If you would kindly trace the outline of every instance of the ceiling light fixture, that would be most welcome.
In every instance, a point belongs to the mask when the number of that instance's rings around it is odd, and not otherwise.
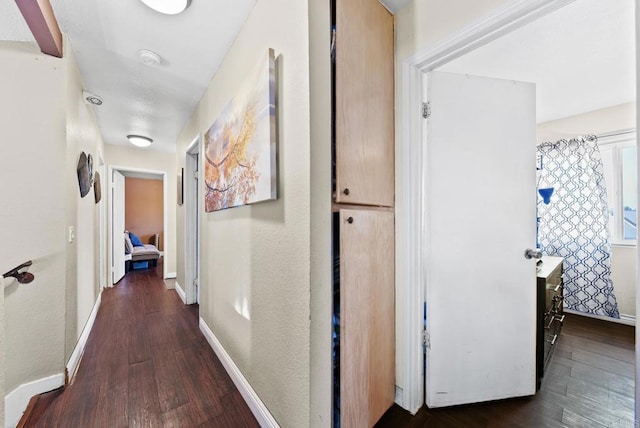
[[[141,0],[144,4],[153,9],[159,12],[164,14],[173,15],[178,14],[184,11],[190,4],[191,0]]]
[[[139,147],[148,147],[153,141],[152,139],[147,137],[138,135],[132,135],[127,135],[127,140],[128,138],[129,142]]]

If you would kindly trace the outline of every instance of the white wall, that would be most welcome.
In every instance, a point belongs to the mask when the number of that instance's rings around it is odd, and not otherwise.
[[[33,44],[0,42],[0,65],[4,75],[0,82],[2,128],[2,154],[0,164],[3,203],[0,209],[1,227],[0,271],[4,272],[27,260],[34,260],[30,270],[36,277],[30,285],[20,285],[14,281],[5,281],[5,391],[9,392],[24,383],[63,372],[65,335],[65,197],[66,186],[65,71],[65,61],[40,54]]]
[[[27,260],[33,260],[33,266],[28,270],[36,276],[32,284],[20,285],[14,280],[4,280],[2,328],[0,338],[5,347],[0,358],[0,371],[3,381],[0,390],[3,396],[24,384],[53,375],[63,375],[67,361],[85,324],[99,291],[98,227],[100,206],[95,205],[92,193],[80,199],[76,169],[80,151],[91,153],[97,161],[102,144],[93,115],[81,99],[82,83],[72,54],[65,43],[65,56],[61,59],[41,54],[35,43],[13,42],[0,42],[0,63],[4,78],[0,80],[0,115],[4,118],[0,133],[4,142],[0,162],[0,179],[4,203],[0,209],[0,260],[2,273]],[[76,238],[72,244],[67,242],[68,226],[74,226]],[[20,409],[11,409],[14,418]]]
[[[66,192],[66,225],[75,227],[75,240],[71,243],[66,242],[66,253],[65,326],[65,360],[69,360],[100,291],[99,255],[100,251],[99,232],[100,210],[106,209],[106,198],[96,205],[93,187],[83,199],[80,195],[76,170],[79,155],[83,151],[93,157],[94,172],[98,170],[103,143],[93,111],[84,101],[82,95],[83,83],[68,41],[65,45],[65,56],[67,65],[66,106],[67,120],[66,125],[67,143],[65,176]],[[103,178],[102,194],[105,194]]]
[[[164,260],[167,274],[176,273],[176,227],[177,182],[176,165],[176,154],[142,149],[140,148],[108,144],[104,144],[104,159],[107,166],[115,166],[166,172],[167,197],[164,202],[167,227],[165,233],[166,246],[164,248]],[[110,178],[105,176],[104,181],[109,182]],[[108,192],[102,197],[109,197]],[[112,235],[108,230],[107,237]]]
[[[255,6],[202,99],[194,115],[181,134],[176,162],[182,167],[186,148],[198,133],[203,134],[216,119],[251,70],[265,57],[268,48],[273,48],[278,57],[278,134],[279,179],[278,200],[210,213],[202,214],[201,292],[200,315],[212,330],[279,424],[284,427],[301,427],[310,425],[310,380],[311,192],[312,187],[311,172],[309,73],[309,11],[307,1],[261,0]],[[324,411],[324,426],[330,424],[328,411]],[[248,308],[248,316],[238,309],[245,304]],[[327,339],[326,355],[330,355],[330,343]],[[326,229],[326,239],[330,240],[330,229]],[[182,213],[180,230],[184,233]],[[178,278],[184,277],[180,266]],[[326,180],[330,185],[330,176],[327,172]],[[327,261],[327,276],[331,270]],[[324,32],[328,39],[328,26]]]
[[[627,129],[636,128],[636,113],[635,102],[623,104],[539,124],[537,131],[538,135],[537,139],[538,143],[548,141],[556,141],[563,138],[572,138],[580,135],[599,134]],[[613,245],[612,250],[611,262],[612,280],[620,314],[635,316],[636,285],[637,247],[619,246]]]

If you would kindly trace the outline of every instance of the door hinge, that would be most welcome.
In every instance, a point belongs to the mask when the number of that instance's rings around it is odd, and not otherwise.
[[[193,280],[193,285],[196,287],[198,287],[199,283],[198,285],[198,280],[197,278]]]
[[[425,329],[423,331],[423,346],[425,350],[428,349],[430,349],[431,345],[430,344],[430,336],[429,332]]]
[[[431,115],[431,106],[430,101],[428,101],[422,103],[422,117],[425,119],[429,118]]]
[[[198,172],[200,171],[196,170],[195,169],[193,176],[193,178],[197,180],[198,178]]]

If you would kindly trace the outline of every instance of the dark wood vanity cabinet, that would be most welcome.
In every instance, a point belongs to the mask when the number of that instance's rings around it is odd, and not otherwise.
[[[537,270],[537,330],[536,353],[536,368],[537,388],[540,388],[541,382],[559,336],[564,319],[563,308],[563,258],[557,257],[543,256],[538,263]]]

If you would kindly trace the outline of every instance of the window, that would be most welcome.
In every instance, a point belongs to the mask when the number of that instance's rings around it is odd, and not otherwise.
[[[607,193],[609,213],[609,225],[612,243],[619,245],[635,245],[637,236],[637,154],[635,132],[626,132],[611,136],[602,136],[599,141]]]

